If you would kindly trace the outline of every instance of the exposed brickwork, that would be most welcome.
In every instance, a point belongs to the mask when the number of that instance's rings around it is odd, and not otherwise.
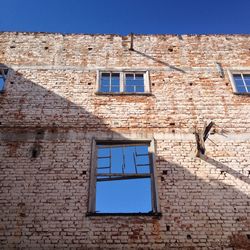
[[[250,69],[250,35],[204,35],[200,36],[152,35],[134,36],[134,51],[129,51],[130,43],[130,36],[102,35],[72,35],[29,33],[0,33],[0,63],[8,67],[9,71],[5,92],[0,95],[0,249],[70,249],[121,249],[250,249],[250,113],[250,96],[234,95],[227,69]],[[113,137],[134,138],[154,138],[158,194],[162,216],[158,218],[146,216],[86,217],[87,210],[91,161],[91,147],[92,137],[107,136]],[[143,69],[149,71],[151,95],[96,95],[97,69]],[[212,141],[206,140],[206,156],[196,157],[196,144],[194,131],[203,128],[205,123],[211,120],[216,124],[209,137]],[[216,67],[216,63],[220,63],[224,72],[222,78]]]

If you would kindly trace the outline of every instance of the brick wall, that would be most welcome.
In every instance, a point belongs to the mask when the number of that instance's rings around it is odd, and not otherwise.
[[[250,249],[250,178],[250,96],[234,94],[227,70],[234,69],[250,69],[250,35],[134,35],[134,51],[129,50],[131,36],[103,35],[73,35],[30,33],[0,33],[0,63],[9,68],[5,92],[0,95],[0,243],[1,249],[91,249],[95,248],[132,249]],[[97,216],[87,217],[91,155],[91,144],[93,136],[98,137],[107,136],[121,138],[155,138],[155,164],[159,202],[162,216]],[[96,95],[97,69],[149,70],[151,95]],[[206,156],[197,157],[194,132],[203,128],[210,121],[216,123],[206,143]],[[220,74],[216,62],[221,65],[224,75]]]

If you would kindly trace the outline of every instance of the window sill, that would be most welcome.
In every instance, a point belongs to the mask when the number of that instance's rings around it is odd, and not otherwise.
[[[134,93],[118,92],[117,93],[113,92],[95,92],[96,95],[101,95],[116,96],[130,95],[135,96],[133,95],[142,96],[152,96],[152,93],[146,92],[141,93],[139,92]]]
[[[246,96],[250,96],[250,93],[244,93],[234,92],[235,95],[241,95]]]
[[[162,213],[158,212],[141,213],[99,213],[91,212],[87,212],[86,215],[86,217],[94,217],[111,216],[145,216],[158,217],[158,218],[162,216]]]

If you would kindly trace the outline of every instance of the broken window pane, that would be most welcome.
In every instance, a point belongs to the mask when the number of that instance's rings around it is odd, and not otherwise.
[[[96,212],[99,213],[142,213],[147,213],[152,210],[151,205],[151,182],[149,178],[147,179],[137,179],[110,181],[97,182],[96,189]]]
[[[109,144],[98,143],[97,148],[96,184],[96,196],[95,205],[97,213],[147,213],[153,211],[152,196],[152,185],[154,185],[152,169],[148,147],[150,146],[146,143],[123,143]]]

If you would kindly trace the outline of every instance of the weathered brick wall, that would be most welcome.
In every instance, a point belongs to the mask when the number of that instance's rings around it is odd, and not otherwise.
[[[10,68],[5,92],[0,95],[0,245],[4,249],[16,248],[25,249],[77,248],[81,249],[92,248],[191,249],[250,249],[250,178],[250,96],[234,95],[227,71],[229,69],[250,69],[250,36],[238,35],[205,35],[199,36],[151,35],[134,36],[134,51],[130,51],[130,37],[111,35],[72,35],[29,33],[0,33],[0,63]],[[139,216],[115,217],[86,217],[88,203],[89,177],[91,162],[91,146],[92,136],[106,136],[127,138],[155,138],[155,151],[158,193],[162,216],[160,218]],[[96,95],[96,70],[107,68],[149,70],[150,78],[151,95]],[[216,124],[209,138],[214,142],[206,141],[206,156],[200,158],[195,155],[196,145],[194,131],[203,128],[204,123],[211,120]],[[221,63],[225,76],[221,77],[216,67],[216,63]],[[31,156],[36,148],[36,157]]]

